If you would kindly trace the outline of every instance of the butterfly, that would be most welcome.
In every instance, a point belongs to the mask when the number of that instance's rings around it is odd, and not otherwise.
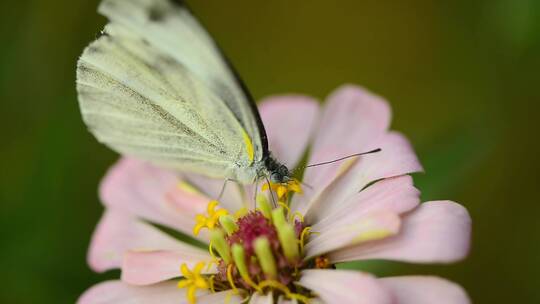
[[[264,177],[274,183],[286,183],[294,180],[288,168],[272,157],[268,147],[266,132],[252,97],[234,70],[211,37],[181,1],[165,0],[104,0],[100,5],[98,11],[109,19],[100,37],[85,49],[77,64],[77,79],[76,83],[79,103],[83,119],[91,133],[102,143],[121,154],[133,156],[167,168],[206,175],[210,177],[234,180],[244,184],[253,183]]]

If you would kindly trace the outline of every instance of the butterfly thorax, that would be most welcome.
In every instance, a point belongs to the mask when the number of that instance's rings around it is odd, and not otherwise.
[[[247,168],[239,165],[234,166],[233,170],[230,175],[233,179],[243,184],[255,183],[261,181],[269,182],[273,184],[283,184],[293,180],[287,167],[269,155],[264,157],[259,161],[255,161],[252,165]]]

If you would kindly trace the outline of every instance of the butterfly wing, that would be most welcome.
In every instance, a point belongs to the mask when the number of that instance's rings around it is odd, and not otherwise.
[[[168,167],[197,172],[216,177],[234,177],[233,168],[246,168],[263,157],[266,141],[258,113],[252,107],[248,96],[243,91],[212,40],[184,6],[165,0],[104,0],[98,10],[110,19],[103,35],[85,50],[78,63],[77,86],[83,118],[91,131],[99,140],[120,153],[140,157]]]

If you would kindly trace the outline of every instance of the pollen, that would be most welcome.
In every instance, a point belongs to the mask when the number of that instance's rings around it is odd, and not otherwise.
[[[315,267],[319,269],[322,269],[329,268],[330,264],[331,265],[328,258],[320,256],[315,259]]]

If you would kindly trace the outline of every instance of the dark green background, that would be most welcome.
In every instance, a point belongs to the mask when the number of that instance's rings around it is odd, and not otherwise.
[[[391,100],[395,116],[393,127],[407,134],[413,143],[428,173],[415,177],[425,199],[452,199],[465,205],[471,212],[474,222],[473,248],[469,259],[456,265],[436,266],[418,266],[399,263],[361,265],[382,274],[439,274],[464,285],[476,303],[540,303],[540,230],[538,117],[540,50],[540,4],[535,0],[419,1],[191,1],[192,8],[226,51],[257,98],[270,94],[292,92],[305,93],[322,98],[344,81],[361,84]],[[86,44],[95,38],[105,21],[94,12],[98,1],[56,0],[1,1],[0,6],[0,55],[1,143],[0,303],[72,303],[83,290],[104,278],[118,276],[117,271],[104,275],[92,273],[84,261],[92,231],[102,211],[95,192],[101,177],[118,156],[93,140],[81,121],[76,100],[74,80],[76,59]]]

